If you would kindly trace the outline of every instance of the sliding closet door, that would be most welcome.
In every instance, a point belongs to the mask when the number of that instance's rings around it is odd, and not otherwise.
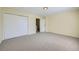
[[[27,23],[27,17],[14,15],[10,14],[4,14],[4,38],[7,39],[8,39],[21,36],[23,35],[27,35],[28,33],[27,34],[28,27],[28,23],[27,25],[28,21]]]

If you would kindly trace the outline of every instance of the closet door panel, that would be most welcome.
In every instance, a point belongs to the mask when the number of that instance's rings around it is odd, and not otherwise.
[[[27,17],[14,15],[10,14],[4,14],[4,38],[7,39],[8,39],[20,36],[25,35],[27,35],[27,27],[28,23],[27,25],[28,21],[27,23]]]

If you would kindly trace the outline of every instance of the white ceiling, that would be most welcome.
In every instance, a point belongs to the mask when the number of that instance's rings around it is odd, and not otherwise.
[[[43,7],[16,7],[16,9],[20,10],[18,11],[22,11],[26,12],[31,13],[42,16],[46,16],[52,14],[59,12],[70,10],[73,8],[67,7],[48,7],[48,10],[43,10]]]

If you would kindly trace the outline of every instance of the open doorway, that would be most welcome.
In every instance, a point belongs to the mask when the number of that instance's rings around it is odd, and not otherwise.
[[[36,18],[36,32],[40,32],[40,19],[38,18]]]

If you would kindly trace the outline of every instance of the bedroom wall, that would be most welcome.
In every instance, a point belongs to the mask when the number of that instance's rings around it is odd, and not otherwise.
[[[3,39],[3,24],[2,15],[2,11],[0,7],[0,44]]]
[[[61,34],[70,36],[74,37],[78,37],[79,39],[79,11],[78,10],[74,10],[72,11],[65,11],[51,15],[47,16],[46,19],[46,30],[47,32],[51,32]]]
[[[40,19],[40,29],[41,27],[40,32],[46,32],[46,19],[47,18],[43,17],[41,18]]]
[[[29,20],[28,21],[29,30],[28,28],[28,34],[31,34],[36,33],[36,23],[35,25],[36,21],[35,21],[37,17],[41,17],[33,14],[32,14],[24,12],[22,12],[12,8],[3,8],[3,13],[13,14],[23,16],[27,16]]]
[[[78,30],[77,28],[78,35],[79,37],[79,11],[78,9],[77,14],[78,20],[77,24],[78,24],[77,26]]]
[[[5,7],[1,9],[3,11],[0,11],[4,14],[11,14],[23,16],[28,17],[28,34],[32,34],[36,33],[36,24],[34,23],[36,23],[35,19],[36,21],[36,18],[42,18],[40,16],[26,12],[22,11],[20,11],[16,9],[9,7],[11,8],[7,7]],[[1,24],[3,23],[0,23],[0,33],[0,37],[2,38],[1,33],[2,33],[2,29],[1,31],[2,28],[1,26],[3,26]],[[2,18],[4,17],[0,15],[0,17],[1,19]],[[1,22],[3,21],[0,19],[0,21]],[[0,40],[1,41],[4,39],[1,39]]]
[[[28,28],[29,26],[28,30],[28,34],[31,34],[36,33],[36,27],[35,23],[36,17],[40,17],[38,16],[33,14],[27,13],[29,12],[25,12],[17,11],[19,10],[12,8],[10,8],[6,7],[8,8],[3,8],[3,13],[12,14],[24,16],[28,17],[29,21],[28,19]]]

